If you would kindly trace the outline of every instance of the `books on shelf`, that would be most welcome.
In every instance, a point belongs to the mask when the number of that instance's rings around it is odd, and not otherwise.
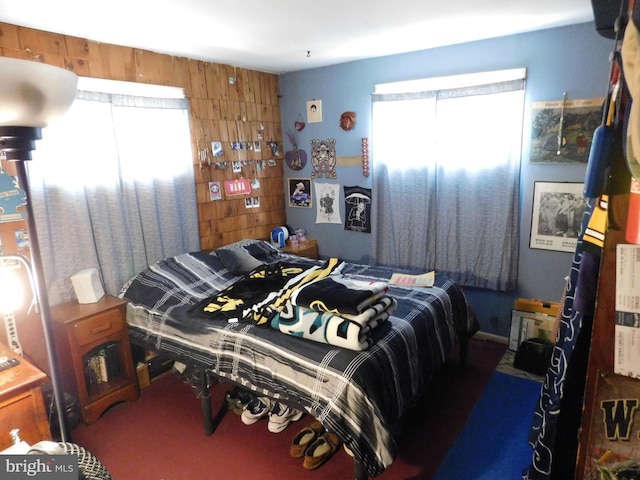
[[[85,358],[85,370],[87,378],[87,383],[91,385],[106,383],[121,373],[118,344],[114,342],[102,346],[89,353]]]

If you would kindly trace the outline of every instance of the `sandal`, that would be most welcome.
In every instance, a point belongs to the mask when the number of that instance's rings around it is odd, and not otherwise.
[[[304,428],[294,436],[290,449],[290,455],[295,458],[300,458],[304,456],[306,451],[311,444],[324,432],[324,428],[321,423],[316,420],[314,420],[311,424]]]

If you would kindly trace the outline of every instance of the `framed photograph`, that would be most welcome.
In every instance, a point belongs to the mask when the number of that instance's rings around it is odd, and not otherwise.
[[[288,178],[289,206],[293,207],[312,208],[311,179],[295,178]]]
[[[574,252],[576,248],[578,235],[583,215],[587,207],[587,201],[583,195],[584,183],[555,182],[535,182],[530,243],[530,248],[542,249],[569,252]]]
[[[589,99],[565,100],[534,102],[532,106],[530,163],[578,163],[587,164],[593,133],[601,122],[603,98],[591,98]]]

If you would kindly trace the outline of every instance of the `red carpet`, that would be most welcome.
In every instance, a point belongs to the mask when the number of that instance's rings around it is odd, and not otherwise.
[[[201,419],[200,404],[191,387],[170,373],[158,378],[134,403],[121,403],[108,410],[98,422],[92,426],[80,425],[72,431],[72,441],[86,448],[106,466],[115,480],[168,480],[329,479],[353,479],[353,461],[341,448],[325,465],[310,472],[302,467],[302,459],[291,458],[288,453],[291,440],[298,431],[312,420],[308,415],[279,434],[268,433],[266,419],[248,427],[241,422],[240,417],[229,410],[212,436],[204,436]],[[461,367],[454,351],[441,371],[432,380],[429,393],[408,417],[400,439],[398,458],[378,479],[431,479],[457,436],[504,353],[506,346],[474,339],[470,344],[468,365]],[[214,409],[221,405],[229,385],[219,384],[213,390]]]

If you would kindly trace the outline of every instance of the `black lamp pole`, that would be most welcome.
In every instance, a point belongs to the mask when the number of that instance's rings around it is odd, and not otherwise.
[[[27,231],[31,248],[32,273],[36,297],[39,302],[40,312],[50,371],[50,376],[60,432],[61,442],[71,442],[64,401],[64,394],[61,384],[56,347],[53,334],[52,320],[47,292],[45,286],[42,261],[31,200],[28,175],[25,162],[31,160],[31,151],[35,149],[35,140],[41,139],[41,129],[34,127],[6,127],[0,126],[0,152],[4,152],[6,160],[15,161],[19,185],[26,195],[26,216]]]

